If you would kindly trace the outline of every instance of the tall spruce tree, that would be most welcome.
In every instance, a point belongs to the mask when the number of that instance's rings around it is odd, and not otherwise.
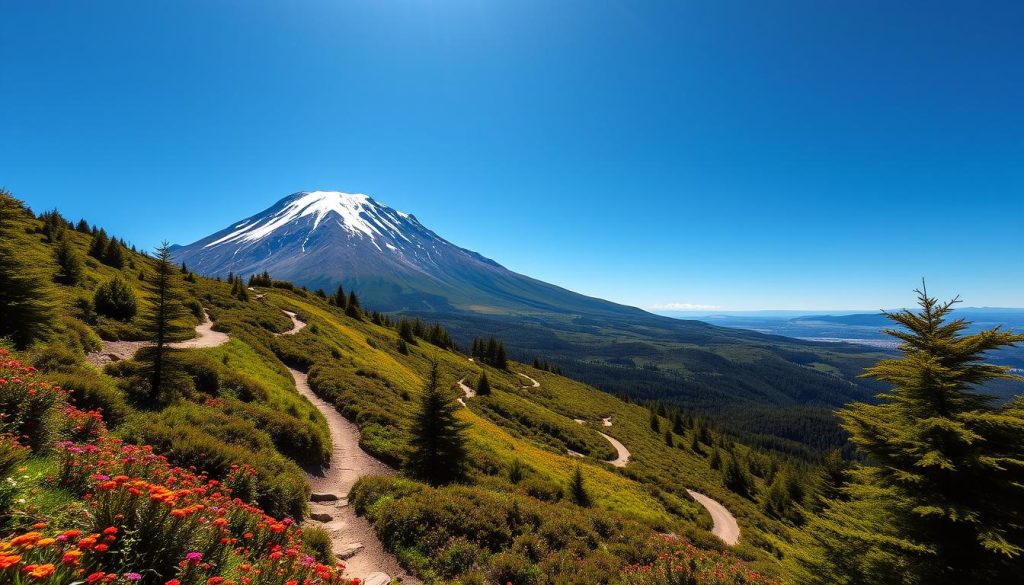
[[[1024,398],[1000,406],[979,390],[986,381],[1016,377],[1005,368],[984,362],[987,353],[1024,341],[1024,336],[997,328],[966,336],[967,321],[948,318],[958,298],[942,304],[922,290],[917,292],[920,310],[886,314],[902,328],[885,332],[902,341],[899,358],[883,359],[864,375],[890,384],[891,389],[879,395],[877,404],[855,403],[838,412],[855,447],[867,460],[849,474],[850,483],[841,490],[847,499],[830,502],[821,515],[810,520],[789,562],[798,583],[902,583],[917,584],[1006,583],[1019,581],[1024,562],[1024,424]]]
[[[164,392],[166,384],[172,377],[174,362],[174,350],[169,344],[189,337],[191,330],[186,321],[189,313],[183,303],[183,296],[180,272],[171,261],[168,242],[163,242],[157,251],[154,276],[146,281],[146,287],[150,297],[150,308],[143,320],[143,328],[153,343],[153,347],[141,354],[148,363],[152,396],[155,400]]]
[[[433,485],[440,485],[460,481],[465,477],[467,452],[465,445],[464,431],[467,425],[459,420],[456,415],[458,408],[456,401],[440,387],[438,367],[434,362],[420,403],[420,408],[415,416],[411,430],[410,447],[406,468],[411,475]]]
[[[35,341],[48,338],[57,328],[57,302],[51,282],[52,274],[45,274],[43,268],[24,253],[23,238],[30,216],[21,201],[11,196],[7,191],[0,189],[0,337],[9,337],[17,347],[23,348]]]

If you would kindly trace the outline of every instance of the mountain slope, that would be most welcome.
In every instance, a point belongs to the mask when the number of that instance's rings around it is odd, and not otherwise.
[[[862,369],[879,357],[875,349],[843,345],[814,343],[654,315],[635,308],[585,296],[509,271],[496,262],[448,242],[418,222],[414,216],[394,210],[363,195],[316,191],[295,193],[267,209],[188,246],[173,248],[174,257],[203,275],[251,274],[264,271],[310,288],[332,290],[338,283],[370,300],[372,309],[410,314],[443,321],[459,343],[467,346],[476,335],[500,335],[516,358],[529,361],[540,355],[574,376],[616,394],[681,403],[735,425],[747,425],[785,449],[801,450],[800,442],[826,448],[843,440],[829,412],[832,408],[853,400],[869,399],[877,389],[856,378]]]

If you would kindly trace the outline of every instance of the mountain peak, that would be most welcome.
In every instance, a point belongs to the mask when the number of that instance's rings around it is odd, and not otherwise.
[[[297,221],[309,218],[305,223],[310,233],[317,230],[324,223],[334,221],[337,226],[356,236],[363,236],[375,241],[379,237],[390,239],[403,236],[401,224],[405,221],[416,221],[410,215],[380,204],[367,195],[332,191],[306,191],[295,193],[283,199],[262,214],[247,219],[229,228],[228,233],[204,245],[205,249],[230,243],[241,244],[260,241],[276,231],[293,229]]]

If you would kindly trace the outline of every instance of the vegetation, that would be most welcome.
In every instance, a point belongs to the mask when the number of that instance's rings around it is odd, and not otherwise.
[[[411,431],[410,452],[406,464],[410,474],[433,485],[439,485],[455,482],[465,478],[466,455],[464,431],[466,425],[454,417],[457,407],[455,401],[440,389],[437,364],[432,364],[426,388],[421,399],[420,410],[415,418]]]
[[[93,305],[97,313],[115,319],[123,321],[131,320],[137,314],[137,301],[134,291],[120,275],[115,275],[111,280],[97,288],[94,296]]]
[[[56,304],[53,300],[54,296],[48,285],[50,278],[46,276],[27,248],[23,232],[29,226],[25,220],[26,211],[22,203],[5,191],[0,190],[0,337],[8,337],[19,347],[25,348],[32,342],[46,338],[56,330]]]
[[[1024,336],[997,329],[964,336],[965,321],[947,319],[958,298],[943,304],[919,291],[920,312],[902,311],[888,316],[901,327],[887,332],[902,341],[900,358],[882,360],[865,374],[893,385],[891,390],[880,395],[878,404],[855,403],[839,412],[854,444],[867,460],[852,471],[849,483],[835,499],[827,499],[824,512],[810,521],[800,547],[792,558],[798,581],[810,583],[892,582],[942,584],[1010,582],[1018,578],[1024,547],[1024,512],[1018,504],[1024,496],[1024,403],[1019,399],[1001,407],[975,389],[990,379],[1013,377],[1007,370],[984,362],[986,352],[1024,341]]]
[[[147,352],[149,365],[151,396],[155,399],[170,388],[165,388],[165,384],[173,373],[172,369],[174,365],[173,354],[174,350],[168,345],[172,342],[187,338],[190,333],[188,326],[184,322],[187,312],[182,302],[182,295],[179,277],[170,260],[169,245],[165,242],[158,250],[156,258],[155,274],[151,280],[147,281],[147,287],[152,299],[151,308],[143,324],[144,330],[154,345],[152,351]]]

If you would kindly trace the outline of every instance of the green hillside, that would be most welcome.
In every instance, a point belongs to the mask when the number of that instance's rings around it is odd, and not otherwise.
[[[208,312],[216,331],[227,333],[231,340],[215,348],[177,350],[180,373],[171,390],[154,398],[146,384],[145,359],[110,359],[115,343],[146,339],[143,317],[153,301],[145,288],[155,272],[155,259],[126,249],[120,269],[88,254],[97,237],[89,226],[67,227],[57,215],[44,222],[24,214],[10,243],[39,276],[58,313],[55,329],[19,346],[17,353],[70,392],[79,409],[100,408],[112,434],[130,443],[151,445],[172,462],[220,478],[247,464],[255,469],[253,500],[273,516],[305,517],[309,492],[302,470],[327,461],[331,443],[322,415],[296,392],[287,367],[307,371],[312,389],[360,427],[363,449],[400,470],[406,464],[411,426],[432,365],[437,364],[443,389],[452,400],[462,395],[458,380],[474,383],[486,371],[493,392],[468,399],[456,416],[467,425],[468,475],[456,486],[431,486],[401,475],[360,481],[350,496],[357,509],[371,519],[384,542],[407,568],[427,581],[504,582],[567,582],[581,558],[600,568],[601,577],[583,576],[586,582],[622,582],[624,567],[654,563],[660,550],[692,541],[713,562],[734,562],[716,552],[729,548],[709,532],[711,516],[685,492],[691,488],[722,502],[735,516],[743,533],[731,553],[769,575],[777,572],[777,543],[789,538],[786,524],[765,514],[758,495],[783,462],[714,431],[701,419],[665,409],[653,430],[651,408],[627,402],[570,379],[512,361],[505,370],[479,364],[455,349],[439,347],[422,338],[403,344],[390,318],[339,308],[316,294],[281,283],[238,291],[234,284],[201,278],[181,269],[186,327],[195,327]],[[16,505],[4,510],[4,532],[23,528],[30,518],[54,513],[56,524],[77,522],[57,505],[68,497],[42,480],[29,492],[46,494],[30,514]],[[120,320],[96,313],[96,289],[119,276],[137,297],[136,317]],[[81,274],[75,283],[56,282],[55,249],[66,242],[81,260]],[[746,476],[745,496],[726,488],[724,474],[733,458]],[[619,440],[630,452],[629,464],[619,469],[606,462],[616,451],[599,431]],[[580,508],[569,488],[577,468],[591,508]],[[295,335],[276,336],[293,325],[284,310],[293,311],[307,326]],[[46,468],[49,455],[43,449],[37,467]],[[668,545],[657,534],[681,535]],[[525,514],[517,523],[508,515]]]

